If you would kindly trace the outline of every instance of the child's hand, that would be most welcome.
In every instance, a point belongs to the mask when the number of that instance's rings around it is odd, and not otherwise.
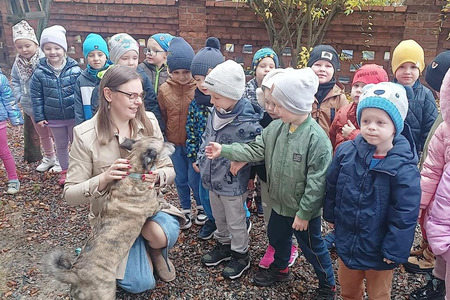
[[[302,231],[307,230],[309,222],[308,220],[304,220],[300,218],[297,216],[295,216],[294,223],[293,221],[292,228],[295,230]]]
[[[383,258],[383,262],[387,263],[388,264],[393,264],[394,262],[386,258]]]
[[[344,125],[342,129],[342,133],[345,139],[346,138],[347,138],[350,133],[357,128],[352,124],[350,120],[347,120],[347,124]]]
[[[255,188],[255,179],[250,179],[248,182],[248,184],[247,189],[251,191],[253,191]]]
[[[37,123],[39,126],[44,127],[48,124],[48,121],[47,120],[43,120]]]
[[[191,164],[193,165],[192,166],[194,170],[198,173],[200,173],[199,167],[198,167],[196,162],[195,162]]]
[[[328,226],[332,229],[334,229],[334,223],[327,222]]]
[[[219,157],[222,149],[222,146],[219,144],[214,142],[210,142],[208,146],[205,147],[205,152],[206,156],[210,159],[213,159]]]
[[[231,174],[232,173],[235,177],[239,171],[248,163],[246,162],[239,162],[231,161],[230,170]]]

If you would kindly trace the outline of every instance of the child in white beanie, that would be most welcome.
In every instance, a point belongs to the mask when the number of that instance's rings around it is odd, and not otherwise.
[[[24,19],[22,21],[13,26],[13,41],[17,51],[18,52],[11,71],[11,78],[12,86],[16,100],[20,102],[22,108],[24,113],[29,116],[36,131],[39,137],[44,154],[43,159],[36,169],[37,171],[42,172],[49,170],[57,173],[61,172],[61,168],[57,159],[55,153],[52,135],[50,128],[38,126],[34,120],[33,109],[30,93],[30,82],[33,74],[39,63],[39,59],[45,56],[40,48],[34,30]]]
[[[321,210],[325,188],[325,175],[332,156],[331,144],[325,132],[312,118],[310,114],[319,83],[318,78],[311,68],[297,70],[289,70],[271,86],[271,93],[276,111],[280,119],[272,121],[254,141],[248,144],[236,143],[229,145],[221,145],[212,141],[206,148],[206,156],[214,161],[219,155],[230,160],[257,162],[265,160],[270,187],[269,193],[272,203],[272,210],[268,226],[269,243],[275,249],[274,260],[269,267],[256,273],[253,279],[256,285],[269,286],[276,283],[290,280],[289,262],[292,244],[292,233],[296,236],[299,246],[307,259],[313,266],[319,280],[318,298],[323,299],[335,299],[335,283],[331,259],[321,235]]]
[[[245,75],[241,66],[231,59],[219,64],[206,76],[204,84],[211,96],[211,102],[214,107],[208,119],[203,138],[203,142],[197,155],[197,163],[199,167],[203,186],[209,190],[210,202],[217,229],[216,235],[217,241],[215,248],[211,251],[203,255],[201,261],[204,266],[215,266],[224,261],[230,261],[221,273],[225,278],[232,279],[239,278],[250,266],[249,243],[249,235],[246,222],[246,214],[243,204],[247,195],[247,185],[250,175],[250,166],[246,165],[236,173],[230,159],[222,158],[211,160],[206,157],[205,148],[211,141],[217,141],[221,143],[228,144],[235,142],[247,143],[252,141],[261,133],[262,129],[259,123],[263,113],[261,108],[252,104],[243,97],[245,86]]]
[[[49,126],[53,134],[57,156],[62,169],[60,176],[59,184],[64,185],[69,162],[69,145],[73,139],[73,127],[75,126],[74,103],[74,90],[76,81],[81,72],[81,70],[76,61],[66,55],[67,50],[66,29],[58,24],[44,29],[41,35],[40,45],[46,57],[40,59],[39,64],[32,77],[30,87],[33,106],[34,119],[37,124],[42,127]]]

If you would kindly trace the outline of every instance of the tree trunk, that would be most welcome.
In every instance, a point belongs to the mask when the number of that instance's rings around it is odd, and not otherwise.
[[[26,114],[24,114],[24,160],[28,163],[35,162],[42,159],[42,154],[40,148],[40,140],[38,135],[34,128],[31,118]]]

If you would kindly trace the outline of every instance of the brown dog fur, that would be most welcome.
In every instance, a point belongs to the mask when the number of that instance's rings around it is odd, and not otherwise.
[[[71,285],[71,296],[76,300],[110,300],[115,299],[116,287],[116,272],[118,265],[128,252],[138,236],[147,218],[164,208],[168,208],[169,204],[160,200],[154,187],[150,188],[150,183],[137,178],[127,177],[111,185],[110,198],[101,214],[77,260],[72,265],[65,254],[60,251],[53,252],[44,263],[45,271],[60,281]],[[145,137],[135,142],[127,139],[122,145],[131,150],[128,156],[131,166],[130,173],[148,173],[156,160],[168,156],[174,152],[174,146],[170,143],[165,143],[155,138]]]

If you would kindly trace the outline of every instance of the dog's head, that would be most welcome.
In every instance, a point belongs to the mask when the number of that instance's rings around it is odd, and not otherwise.
[[[120,146],[131,151],[128,157],[133,168],[137,168],[138,166],[142,169],[138,171],[143,173],[151,170],[157,160],[170,156],[176,150],[173,144],[168,142],[164,142],[156,138],[152,137],[144,137],[138,140],[126,139]]]

